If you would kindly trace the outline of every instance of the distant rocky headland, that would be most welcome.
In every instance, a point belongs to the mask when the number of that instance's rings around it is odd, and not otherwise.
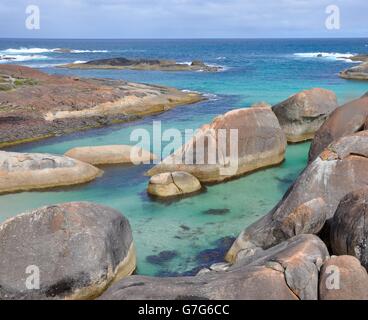
[[[135,70],[158,71],[194,71],[213,72],[217,72],[221,70],[221,67],[208,65],[201,61],[193,61],[190,63],[181,63],[171,60],[160,60],[138,59],[128,59],[120,57],[118,58],[114,58],[93,60],[83,63],[74,63],[58,66],[62,68],[79,69],[122,69]]]
[[[115,123],[131,121],[140,117],[166,111],[176,106],[194,103],[203,100],[202,96],[196,93],[184,92],[173,88],[105,79],[94,79],[49,75],[31,68],[15,65],[0,65],[0,145],[4,146],[69,133],[75,131],[104,126]]]
[[[345,70],[341,72],[340,73],[339,75],[341,78],[354,80],[368,80],[368,54],[361,54],[350,58],[350,60],[359,62],[363,62],[361,64]]]

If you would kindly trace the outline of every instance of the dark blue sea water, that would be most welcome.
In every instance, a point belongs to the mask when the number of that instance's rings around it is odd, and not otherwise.
[[[194,105],[179,107],[168,112],[131,123],[64,136],[11,148],[17,151],[46,152],[61,154],[70,148],[76,146],[130,143],[129,136],[132,129],[143,128],[151,131],[152,121],[161,120],[164,128],[195,129],[208,122],[217,115],[238,107],[246,107],[260,100],[274,104],[301,90],[316,87],[321,87],[335,91],[341,103],[360,96],[368,90],[368,83],[340,79],[337,75],[339,71],[354,65],[348,58],[353,54],[368,53],[368,39],[348,39],[216,40],[20,40],[0,39],[0,54],[17,59],[13,62],[37,68],[49,73],[70,74],[89,77],[103,77],[174,86],[184,90],[194,90],[207,94],[208,100]],[[309,143],[288,146],[286,160],[280,167],[264,170],[227,183],[208,187],[206,192],[197,196],[170,203],[153,202],[145,193],[148,180],[143,174],[150,166],[132,167],[106,167],[104,176],[89,184],[77,187],[37,192],[29,192],[0,196],[0,221],[20,212],[48,204],[79,200],[92,201],[111,206],[123,212],[131,221],[138,252],[138,273],[153,275],[188,271],[204,263],[208,256],[216,256],[216,252],[207,250],[218,246],[220,238],[237,235],[245,227],[269,211],[278,201],[305,165]],[[175,59],[180,62],[202,60],[209,64],[222,66],[224,71],[217,73],[191,72],[167,72],[112,70],[69,70],[55,67],[61,64],[110,57]],[[147,256],[156,255],[165,250],[176,251],[177,256],[170,261],[154,264]],[[55,48],[75,49],[74,53],[54,53]],[[208,214],[210,212],[223,213],[218,215]]]

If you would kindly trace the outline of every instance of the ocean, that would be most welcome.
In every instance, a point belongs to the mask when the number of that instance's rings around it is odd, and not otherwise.
[[[340,103],[362,96],[368,89],[366,82],[344,80],[338,77],[338,72],[355,64],[349,58],[352,54],[368,53],[368,39],[251,39],[161,40],[56,40],[0,39],[0,56],[13,57],[12,62],[36,68],[48,73],[74,75],[85,77],[101,77],[172,86],[185,90],[197,91],[206,95],[207,100],[193,105],[178,107],[167,112],[127,124],[121,124],[8,148],[9,151],[30,152],[42,152],[62,154],[72,147],[94,145],[119,144],[131,144],[129,137],[132,130],[139,128],[152,130],[152,121],[161,121],[163,128],[194,129],[212,120],[215,116],[236,108],[248,107],[254,103],[262,101],[275,104],[302,90],[317,87],[333,90],[337,95]],[[54,189],[40,192],[26,192],[0,196],[0,222],[19,213],[45,205],[73,201],[91,201],[110,206],[120,211],[131,221],[138,257],[138,274],[168,276],[184,273],[188,274],[212,261],[220,261],[226,249],[226,245],[246,227],[267,213],[280,199],[306,165],[309,142],[288,146],[285,162],[280,166],[260,171],[226,183],[206,187],[206,191],[196,196],[172,202],[157,202],[146,195],[148,178],[143,174],[152,166],[112,166],[103,168],[105,173],[102,177],[88,184],[75,187]],[[200,59],[208,64],[221,66],[223,70],[217,73],[193,72],[172,72],[109,70],[73,70],[56,68],[62,64],[110,57],[173,59],[182,63]],[[73,48],[73,53],[54,53],[55,48]],[[170,250],[170,260],[160,259],[159,253]]]

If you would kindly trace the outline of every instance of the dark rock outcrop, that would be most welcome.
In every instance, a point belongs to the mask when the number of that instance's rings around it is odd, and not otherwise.
[[[335,256],[325,262],[321,269],[320,275],[319,292],[319,300],[368,300],[368,275],[366,270],[361,265],[359,261],[355,257],[344,255],[346,256]]]
[[[330,116],[317,132],[311,146],[309,154],[309,161],[315,160],[324,149],[332,142],[344,136],[352,134],[359,131],[364,130],[364,126],[368,118],[368,97],[363,97],[348,103],[336,109]]]
[[[368,232],[368,221],[367,217],[368,213],[368,182],[367,187],[353,192],[347,195],[342,199],[330,224],[330,243],[333,253],[337,255],[348,255],[355,256],[361,263],[364,267],[368,269],[368,250],[367,246]]]
[[[140,276],[131,276],[110,287],[99,299],[106,300],[130,300],[153,299],[164,300],[174,299],[179,300],[184,299],[217,300],[221,299],[236,300],[280,299],[291,300],[316,300],[318,296],[318,276],[319,268],[329,256],[327,249],[324,244],[318,237],[311,235],[302,235],[293,238],[275,247],[263,252],[252,261],[241,261],[224,271],[217,271],[207,272],[194,277],[164,278],[156,278]]]
[[[305,90],[274,106],[273,109],[279,121],[281,126],[285,133],[288,141],[294,143],[312,139],[316,131],[319,129],[326,119],[338,106],[336,95],[332,91],[318,88],[309,90]]]
[[[146,173],[150,176],[165,172],[182,171],[190,173],[202,182],[217,183],[265,167],[280,164],[284,159],[286,147],[286,138],[275,115],[269,107],[255,107],[234,110],[219,116],[213,120],[211,124],[203,126],[193,138],[167,158]]]
[[[103,292],[109,284],[129,275],[134,271],[136,263],[135,253],[129,221],[120,213],[110,208],[90,203],[80,202],[45,207],[11,218],[0,225],[0,299],[83,299],[94,298]],[[29,282],[29,277],[37,274],[28,274],[30,266],[39,270],[39,290],[37,286],[37,279]]]
[[[320,231],[325,221],[333,217],[341,199],[347,194],[357,189],[367,186],[368,180],[368,132],[364,131],[351,136],[345,137],[330,145],[316,160],[309,164],[280,202],[269,214],[244,230],[235,242],[227,255],[227,260],[231,262],[236,261],[239,253],[244,256],[253,254],[259,248],[268,248],[296,234],[305,233],[315,234]]]
[[[195,71],[216,72],[221,70],[221,68],[216,66],[210,66],[201,61],[194,61],[189,64],[183,63],[179,63],[175,61],[171,60],[145,59],[129,59],[121,57],[116,58],[111,58],[105,59],[93,60],[83,63],[78,63],[63,65],[58,67],[64,68],[77,69],[126,69],[135,70],[158,71]]]

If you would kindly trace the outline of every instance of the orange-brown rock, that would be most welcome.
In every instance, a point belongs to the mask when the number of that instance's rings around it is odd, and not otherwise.
[[[150,176],[165,172],[184,171],[196,176],[201,182],[215,183],[223,181],[262,168],[279,164],[284,160],[286,145],[286,139],[277,119],[270,107],[262,107],[238,109],[229,112],[216,118],[209,124],[203,126],[191,140],[146,173]]]
[[[319,296],[320,300],[368,300],[368,273],[360,263],[359,260],[352,256],[345,255],[343,256],[333,256],[323,264],[320,274],[319,291]]]
[[[330,116],[316,133],[309,152],[309,161],[313,161],[330,143],[344,136],[352,134],[363,130],[368,119],[368,96],[363,96],[363,97],[348,103],[336,109]]]
[[[321,126],[327,118],[338,106],[337,97],[333,91],[317,88],[306,90],[296,94],[284,101],[274,106],[273,109],[279,121],[281,126],[285,133],[288,141],[292,143],[313,139],[315,133]]]
[[[10,85],[0,92],[0,145],[19,143],[80,130],[103,126],[119,122],[131,121],[140,117],[165,111],[179,105],[189,104],[202,100],[201,96],[195,93],[184,92],[171,88],[161,86],[133,83],[122,81],[103,79],[89,79],[73,77],[50,75],[28,67],[0,64],[0,77]]]

